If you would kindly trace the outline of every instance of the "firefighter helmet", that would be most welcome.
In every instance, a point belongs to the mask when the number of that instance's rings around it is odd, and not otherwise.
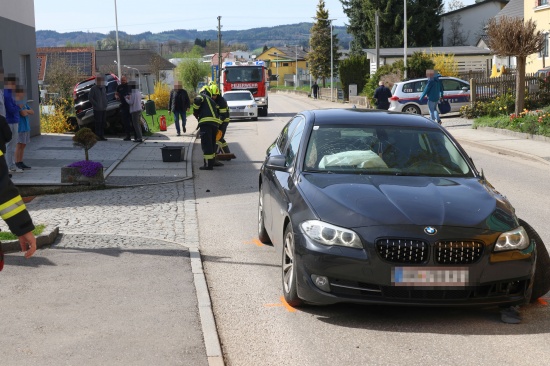
[[[210,91],[212,96],[216,95],[220,95],[220,91],[218,86],[215,84],[211,84],[210,87]]]

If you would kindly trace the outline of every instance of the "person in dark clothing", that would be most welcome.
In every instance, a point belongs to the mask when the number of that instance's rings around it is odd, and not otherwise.
[[[389,98],[392,97],[392,93],[391,93],[390,89],[385,86],[383,81],[379,81],[379,87],[375,90],[374,94],[375,104],[378,110],[379,109],[388,110],[390,105]]]
[[[19,237],[20,246],[22,251],[26,252],[25,257],[30,258],[36,250],[36,239],[32,231],[35,227],[22,199],[13,183],[12,183],[8,173],[8,168],[3,151],[0,149],[0,216],[6,223],[12,233]],[[3,255],[0,248],[0,271],[3,267]]]
[[[212,170],[215,164],[216,148],[216,135],[221,122],[219,113],[219,109],[215,101],[209,97],[210,92],[206,86],[202,92],[194,98],[194,102],[192,106],[193,114],[197,119],[200,132],[201,143],[204,159],[204,165],[199,168],[201,170]]]
[[[104,84],[102,75],[96,75],[96,84],[91,87],[89,93],[89,100],[92,105],[94,118],[95,122],[95,132],[98,137],[98,140],[103,141],[107,140],[104,136],[104,129],[106,121],[107,100],[106,91]]]
[[[313,98],[316,99],[318,98],[318,93],[319,87],[317,83],[318,82],[314,82],[314,83],[311,88],[312,88],[312,90]]]
[[[181,115],[181,121],[182,127],[184,134],[186,131],[186,113],[190,108],[190,100],[188,94],[186,90],[182,88],[181,82],[176,81],[174,85],[174,89],[170,93],[168,109],[169,115],[174,112],[174,120],[178,137],[181,134],[179,120]]]
[[[0,149],[4,154],[6,150],[6,145],[12,138],[13,137],[12,132],[9,126],[5,117],[1,115],[0,116]]]
[[[126,97],[130,95],[131,91],[128,81],[126,76],[121,76],[121,84],[117,86],[115,95],[116,99],[120,101],[120,110],[121,118],[126,134],[124,141],[130,141],[132,132],[137,140],[136,132],[134,130],[130,112],[129,110],[130,108],[128,103]]]

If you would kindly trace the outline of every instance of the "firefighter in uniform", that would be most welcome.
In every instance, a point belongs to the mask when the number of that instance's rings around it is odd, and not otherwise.
[[[221,122],[219,118],[219,109],[216,103],[209,95],[211,94],[208,87],[206,86],[201,89],[199,94],[195,97],[192,106],[193,114],[198,120],[199,132],[201,140],[201,147],[203,151],[204,161],[204,165],[198,169],[202,170],[212,170],[215,164],[216,146],[216,135]]]
[[[210,90],[213,98],[219,107],[221,124],[218,130],[222,132],[221,138],[217,142],[220,151],[224,154],[229,154],[231,153],[227,143],[225,139],[224,139],[229,122],[230,121],[229,108],[226,100],[221,96],[219,87],[215,84],[210,84]]]
[[[26,252],[24,257],[28,258],[32,256],[36,250],[36,239],[32,231],[34,227],[32,220],[21,197],[16,188],[11,181],[8,174],[8,167],[5,159],[4,152],[0,149],[0,215],[7,225],[12,233],[19,237],[21,250]],[[3,256],[0,249],[0,271],[3,266]]]

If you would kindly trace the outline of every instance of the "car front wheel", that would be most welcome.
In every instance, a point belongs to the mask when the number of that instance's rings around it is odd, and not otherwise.
[[[414,105],[407,105],[401,110],[404,112],[414,114],[421,114],[420,108]]]
[[[285,300],[290,306],[297,307],[303,304],[303,301],[298,297],[297,292],[296,275],[295,246],[294,235],[292,227],[292,224],[289,223],[286,228],[284,234],[284,238],[282,260],[282,277],[283,291]]]
[[[533,302],[550,291],[550,257],[547,248],[537,232],[527,223],[523,220],[519,218],[519,223],[525,230],[531,240],[535,240],[537,255],[535,267],[535,273],[532,293],[530,301]]]

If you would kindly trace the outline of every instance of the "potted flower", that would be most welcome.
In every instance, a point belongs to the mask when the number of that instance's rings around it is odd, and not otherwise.
[[[61,183],[67,183],[82,184],[99,185],[104,184],[103,167],[101,163],[92,161],[89,160],[89,155],[88,151],[97,143],[97,137],[91,129],[87,128],[81,128],[73,137],[73,145],[84,149],[85,155],[85,160],[75,162],[67,166],[62,168],[61,175]]]

